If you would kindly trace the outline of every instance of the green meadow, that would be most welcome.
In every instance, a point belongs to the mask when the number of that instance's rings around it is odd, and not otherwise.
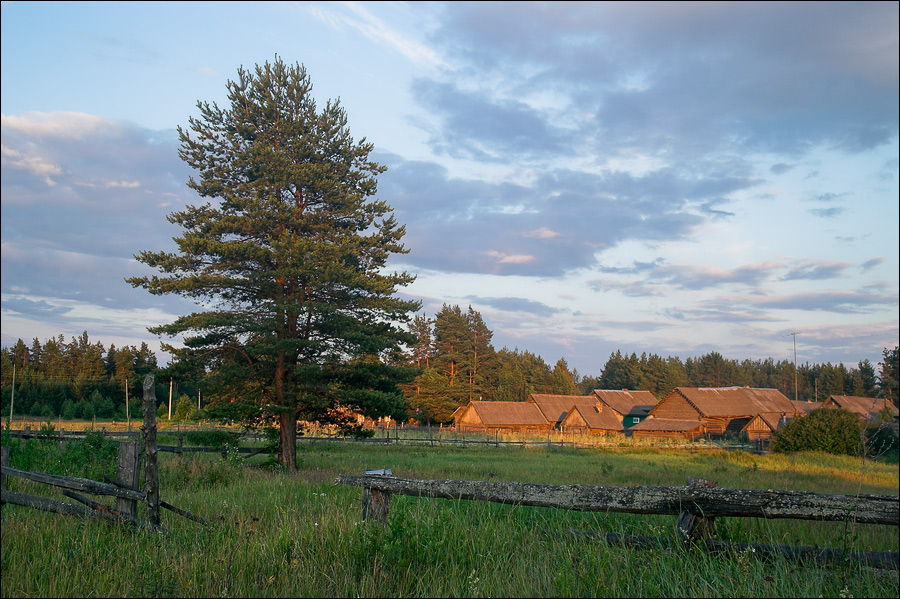
[[[586,449],[532,446],[413,446],[333,441],[301,444],[296,474],[277,469],[262,455],[248,461],[236,454],[160,454],[161,499],[212,521],[207,527],[163,510],[166,535],[5,504],[2,513],[2,597],[290,597],[897,597],[898,571],[874,569],[849,561],[820,566],[781,559],[763,560],[750,551],[712,555],[699,548],[644,549],[615,546],[570,531],[613,532],[674,537],[675,517],[581,512],[480,502],[393,496],[387,524],[361,520],[361,488],[334,484],[338,474],[361,474],[365,469],[390,468],[395,476],[426,479],[497,480],[553,484],[628,485],[685,485],[688,476],[717,480],[719,487],[798,490],[832,494],[898,494],[898,463],[822,454],[761,455],[740,451],[692,451],[635,447]],[[898,552],[898,527],[802,521],[718,518],[717,538],[727,541],[799,545]],[[78,457],[62,457],[56,440],[12,441],[10,466],[77,475],[114,473],[114,463],[91,458],[86,465],[74,465]],[[67,501],[58,490],[10,476],[8,488]]]

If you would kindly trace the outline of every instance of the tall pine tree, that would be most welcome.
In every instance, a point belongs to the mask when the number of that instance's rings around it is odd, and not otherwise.
[[[261,418],[277,417],[281,436],[280,463],[295,469],[297,416],[316,417],[343,403],[373,416],[401,414],[404,402],[396,386],[407,373],[392,368],[401,346],[416,341],[400,327],[420,305],[394,296],[398,288],[415,280],[409,273],[384,270],[389,255],[406,252],[401,240],[405,232],[387,203],[376,198],[376,177],[387,169],[369,159],[373,144],[351,138],[345,111],[336,100],[318,110],[306,70],[301,64],[287,65],[279,57],[251,71],[239,69],[237,80],[227,82],[228,106],[198,102],[199,118],[190,118],[188,129],[179,128],[180,156],[199,176],[187,185],[209,202],[169,214],[169,221],[183,228],[175,253],[145,250],[135,257],[163,275],[128,278],[129,283],[155,294],[177,294],[196,300],[204,309],[150,330],[155,333],[184,337],[184,348],[173,350],[177,359],[205,358],[213,366],[220,397],[254,402]]]

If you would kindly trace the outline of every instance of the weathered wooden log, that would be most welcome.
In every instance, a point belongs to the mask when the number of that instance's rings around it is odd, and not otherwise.
[[[676,521],[676,533],[680,541],[684,544],[688,544],[714,537],[715,530],[715,518],[705,517],[686,511],[682,511],[679,515]],[[712,488],[717,486],[717,481],[688,477],[688,486],[703,486]]]
[[[168,503],[164,501],[160,500],[160,507],[164,508],[193,521],[208,526],[212,524],[209,521]]]
[[[853,495],[826,495],[808,492],[776,490],[753,490],[699,487],[670,487],[652,486],[608,487],[584,485],[544,485],[531,483],[408,479],[393,477],[339,475],[335,484],[347,484],[395,494],[451,499],[482,500],[508,504],[558,508],[571,510],[675,515],[685,511],[706,517],[756,517],[772,519],[797,519],[827,521],[848,521],[873,524],[900,525],[900,497],[867,494]]]
[[[362,520],[371,520],[382,523],[387,523],[390,507],[390,493],[379,490],[365,487],[362,500]],[[367,470],[365,475],[382,477],[391,475],[391,470]]]
[[[114,485],[82,478],[31,472],[3,466],[3,472],[9,475],[61,488],[81,491],[96,495],[112,496],[125,499],[143,501],[146,497],[145,493],[131,489],[119,487]]]
[[[184,510],[164,501],[160,500],[160,507],[171,511],[177,514],[199,523],[206,525],[210,525],[209,521]],[[104,479],[109,483],[123,488],[127,488],[129,487],[120,481],[104,475]]]
[[[115,521],[122,521],[120,514],[114,513],[114,510],[99,510],[41,497],[3,490],[2,495],[2,502],[65,515],[93,518],[98,518]],[[141,528],[147,528],[159,532],[166,532],[163,528],[141,521]]]
[[[118,520],[124,523],[140,528],[149,528],[161,532],[165,532],[162,528],[117,510],[71,491],[64,490],[62,492],[65,496],[75,500],[85,505],[95,511],[92,515],[105,518]],[[108,514],[111,518],[107,518]]]

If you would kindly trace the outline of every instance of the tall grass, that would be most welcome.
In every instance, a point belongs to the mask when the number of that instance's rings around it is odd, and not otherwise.
[[[794,489],[820,492],[897,494],[897,465],[823,455],[763,456],[739,452],[702,454],[646,449],[607,451],[504,447],[433,448],[334,442],[304,446],[299,453],[300,470],[294,475],[266,465],[245,465],[235,456],[160,454],[162,499],[215,522],[206,528],[164,511],[165,535],[141,532],[102,522],[80,520],[6,505],[2,516],[2,597],[163,596],[455,597],[614,596],[729,597],[897,597],[898,572],[874,570],[850,562],[822,568],[779,559],[765,563],[751,553],[712,556],[698,549],[637,549],[617,546],[568,533],[569,529],[674,536],[674,517],[579,512],[476,502],[393,496],[387,524],[361,521],[361,489],[333,484],[337,474],[359,474],[369,468],[390,468],[394,475],[415,478],[516,481],[555,484],[640,485],[684,485],[688,476],[715,479],[721,487]],[[718,538],[739,541],[898,551],[897,527],[812,522],[718,518]],[[26,481],[9,479],[12,490],[21,490]],[[39,492],[61,498],[49,487]]]

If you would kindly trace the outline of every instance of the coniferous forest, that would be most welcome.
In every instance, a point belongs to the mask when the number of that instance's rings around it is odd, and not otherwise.
[[[540,356],[522,348],[493,348],[492,333],[477,310],[445,305],[434,317],[415,316],[411,329],[417,340],[402,357],[418,376],[401,387],[407,403],[405,418],[423,423],[449,422],[454,410],[472,400],[525,401],[531,393],[585,395],[594,389],[650,390],[659,400],[678,386],[714,387],[741,386],[778,389],[791,399],[822,401],[833,395],[885,397],[897,402],[898,347],[883,349],[883,361],[876,365],[865,359],[854,365],[800,363],[795,371],[793,361],[766,359],[729,359],[714,351],[697,357],[662,356],[655,354],[616,351],[607,358],[598,375],[578,373],[562,357],[551,365]],[[67,341],[63,335],[43,341],[36,338],[28,345],[20,338],[14,346],[2,348],[2,415],[8,417],[15,375],[14,414],[47,419],[125,419],[126,394],[139,401],[144,374],[156,374],[158,399],[164,404],[171,395],[196,406],[199,397],[210,418],[229,416],[222,399],[204,388],[203,376],[192,375],[178,364],[157,365],[157,358],[147,345],[118,347],[90,340],[87,331]],[[140,416],[135,403],[131,403],[131,417]]]

